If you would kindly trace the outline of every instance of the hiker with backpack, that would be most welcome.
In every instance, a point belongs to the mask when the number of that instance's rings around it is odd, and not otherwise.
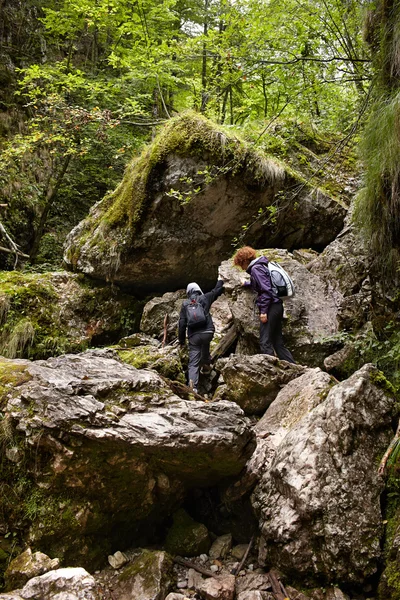
[[[204,294],[198,284],[194,282],[188,284],[186,291],[188,299],[183,302],[180,313],[178,329],[179,344],[184,347],[187,332],[189,350],[188,373],[189,386],[197,393],[200,367],[209,372],[211,367],[210,344],[214,334],[215,330],[212,318],[209,311],[212,304],[224,291],[223,281],[219,280],[213,290]]]
[[[285,274],[285,280],[272,282],[268,259],[263,256],[257,257],[256,251],[251,246],[245,246],[237,251],[234,258],[234,264],[246,271],[250,276],[250,282],[243,282],[245,287],[250,286],[257,294],[256,302],[259,310],[260,326],[260,350],[262,354],[274,355],[274,351],[279,359],[295,364],[295,361],[290,351],[285,347],[282,334],[283,304],[279,294],[288,295],[288,290],[283,291],[285,286],[293,287],[290,296],[294,291],[293,283],[281,267],[275,263],[280,275]],[[281,283],[282,287],[277,284]]]

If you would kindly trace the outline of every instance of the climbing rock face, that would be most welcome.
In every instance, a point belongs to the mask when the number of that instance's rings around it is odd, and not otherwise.
[[[287,270],[294,282],[296,291],[295,297],[284,299],[284,305],[286,313],[283,328],[285,343],[292,352],[296,361],[311,366],[322,366],[324,358],[335,350],[337,346],[335,342],[329,341],[329,337],[338,332],[338,311],[336,302],[327,289],[324,281],[317,276],[309,272],[305,265],[294,259],[290,252],[274,249],[267,249],[259,251],[269,259],[279,262]],[[256,354],[259,350],[259,321],[258,310],[254,303],[255,295],[251,289],[243,288],[241,283],[244,277],[249,277],[241,270],[233,265],[233,260],[229,260],[222,263],[219,274],[224,278],[226,293],[236,327],[239,333],[238,345],[236,350],[237,354]]]
[[[371,287],[369,277],[370,260],[365,241],[352,224],[347,224],[334,241],[330,243],[318,257],[308,263],[307,267],[311,273],[319,276],[325,283],[330,295],[334,298],[338,308],[338,318],[341,329],[353,330],[362,326],[367,318],[371,303]]]
[[[306,371],[306,367],[284,361],[279,361],[276,357],[267,355],[257,354],[253,356],[247,356],[233,354],[228,358],[219,360],[216,366],[223,378],[224,384],[221,388],[217,390],[215,398],[229,400],[237,403],[246,414],[263,414],[267,408],[275,399],[282,387],[293,379],[300,376]]]
[[[14,460],[3,464],[4,476],[9,478],[8,484],[18,486],[18,476],[28,473],[32,483],[22,500],[21,510],[30,511],[31,519],[29,537],[33,544],[53,555],[84,565],[108,554],[116,539],[121,546],[124,540],[140,539],[140,531],[148,539],[153,526],[174,510],[182,500],[186,490],[194,486],[212,485],[239,472],[254,449],[254,437],[241,410],[237,405],[227,402],[212,404],[181,399],[173,393],[155,371],[140,370],[120,362],[113,351],[95,350],[76,355],[67,355],[45,361],[5,361],[2,365],[2,409],[7,415],[8,447],[17,451],[9,454]],[[41,512],[34,508],[39,503]]]
[[[259,517],[262,536],[260,551],[261,560],[306,581],[314,578],[320,581],[361,583],[376,572],[381,554],[382,519],[380,501],[383,483],[377,474],[377,465],[392,436],[391,421],[394,399],[381,388],[381,374],[371,365],[366,365],[347,380],[334,386],[323,401],[310,410],[299,421],[294,412],[294,424],[276,447],[271,460],[253,494],[253,505]],[[275,421],[272,404],[270,418]],[[264,416],[265,421],[261,428],[265,428],[268,416]]]
[[[319,244],[328,244],[342,228],[346,208],[335,199],[305,185],[294,203],[286,202],[279,214],[279,222],[271,225],[267,219],[258,219],[259,209],[266,209],[276,201],[276,194],[297,185],[296,177],[278,163],[260,154],[251,147],[219,130],[207,120],[197,115],[186,114],[169,122],[145,152],[128,166],[123,180],[116,190],[93,207],[89,216],[70,233],[66,243],[65,262],[71,268],[103,280],[112,280],[144,293],[157,290],[163,292],[185,287],[188,281],[196,281],[204,287],[213,285],[218,265],[222,257],[230,256],[233,239],[243,233],[242,224],[251,222],[251,240],[272,237],[277,245],[310,247],[316,234]]]
[[[255,450],[238,480],[226,490],[224,497],[227,501],[235,500],[249,493],[270,468],[274,455],[287,434],[315,407],[319,405],[327,396],[330,390],[336,381],[331,376],[317,368],[313,369],[305,369],[304,374],[300,374],[285,385],[283,387],[260,420],[255,424],[254,429],[257,439],[257,445]]]

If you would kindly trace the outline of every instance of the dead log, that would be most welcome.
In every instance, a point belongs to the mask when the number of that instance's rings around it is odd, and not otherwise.
[[[250,551],[254,542],[254,535],[253,535],[249,543],[245,553],[241,561],[238,566],[234,569],[232,570],[232,574],[236,576],[241,570],[243,567],[246,561]]]
[[[232,324],[226,333],[221,339],[211,354],[212,362],[213,362],[225,354],[233,344],[236,340],[237,336],[237,332],[236,328],[234,324]]]
[[[175,380],[171,380],[159,374],[161,378],[170,388],[173,392],[179,396],[182,394],[186,395],[190,394],[194,396],[195,398],[204,402],[206,399],[198,393],[193,391],[194,390],[187,385]]]
[[[166,347],[165,346],[167,342],[168,325],[169,319],[169,315],[167,312],[164,318],[163,328],[164,326],[163,332],[163,336],[162,347]]]
[[[382,459],[379,466],[378,470],[378,474],[382,476],[384,475],[386,467],[387,462],[395,447],[399,439],[400,435],[400,421],[399,421],[395,435],[391,442]]]
[[[211,571],[208,570],[182,558],[179,556],[177,556],[173,559],[175,563],[179,564],[188,568],[191,568],[204,575],[208,577],[211,577],[218,578],[218,575],[217,575]]]
[[[282,592],[282,588],[281,583],[276,573],[272,570],[271,569],[268,573],[268,574],[272,589],[272,594],[274,595],[275,599],[276,600],[290,600],[290,599],[287,595]]]

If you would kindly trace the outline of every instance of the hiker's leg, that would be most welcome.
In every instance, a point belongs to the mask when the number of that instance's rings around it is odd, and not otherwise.
[[[270,324],[268,319],[267,323],[260,322],[260,350],[261,354],[274,355],[274,349],[270,337]]]
[[[200,364],[202,355],[202,343],[201,334],[197,333],[190,336],[188,340],[189,351],[188,364],[188,383],[192,382],[194,388],[197,389],[198,385]]]
[[[279,359],[295,364],[295,361],[291,353],[284,344],[282,332],[283,310],[283,304],[280,302],[271,305],[268,314],[268,321],[270,324],[270,339],[272,344]]]
[[[198,334],[202,337],[203,343],[202,341],[201,356],[201,365],[210,365],[211,363],[210,344],[212,340],[213,336],[213,333],[209,332],[205,333]]]

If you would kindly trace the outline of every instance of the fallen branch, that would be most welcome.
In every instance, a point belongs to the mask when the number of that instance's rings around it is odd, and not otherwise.
[[[213,572],[208,570],[182,558],[179,556],[177,556],[173,559],[175,563],[179,564],[188,568],[191,568],[204,575],[208,577],[211,577],[218,578],[218,575]]]
[[[237,337],[237,331],[235,325],[233,324],[219,342],[211,354],[212,362],[213,362],[220,357],[223,356],[230,347],[235,341]]]
[[[168,330],[169,315],[167,312],[164,318],[164,327],[163,336],[162,347],[165,347],[167,340],[167,332],[168,334],[167,328]]]
[[[387,463],[389,458],[393,451],[400,436],[400,420],[395,434],[395,435],[391,442],[382,459],[379,466],[378,471],[378,475],[379,475],[383,476],[385,472],[386,466]]]
[[[17,244],[14,241],[9,235],[6,230],[2,223],[0,221],[0,234],[2,234],[11,247],[11,251],[9,253],[15,254],[14,269],[15,269],[18,263],[18,256],[22,256],[23,255],[20,251]]]
[[[12,254],[16,254],[15,253],[24,258],[29,258],[29,255],[25,254],[18,250],[17,251],[11,250],[7,248],[3,247],[0,246],[0,251],[3,252]]]
[[[191,388],[185,384],[182,383],[175,380],[171,380],[159,374],[162,380],[170,387],[172,391],[178,395],[182,393],[187,394],[192,394],[195,398],[200,400],[204,402],[205,398],[196,392]]]
[[[241,570],[243,567],[246,561],[250,551],[254,542],[254,535],[253,535],[249,543],[245,553],[241,561],[237,567],[238,568],[236,568],[232,570],[232,574],[236,576]]]
[[[275,574],[272,570],[268,572],[269,579],[272,587],[272,594],[274,595],[275,599],[276,600],[290,600],[290,599],[287,595],[282,592],[282,588],[281,583],[276,574]]]

